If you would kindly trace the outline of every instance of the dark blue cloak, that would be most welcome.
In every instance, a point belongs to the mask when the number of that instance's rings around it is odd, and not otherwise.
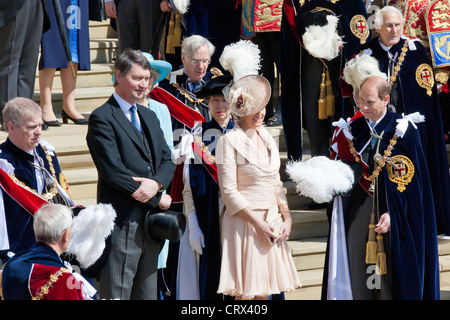
[[[403,155],[409,158],[414,164],[414,176],[403,192],[397,191],[397,185],[388,178],[387,170],[384,166],[383,171],[388,208],[391,219],[391,249],[392,295],[393,299],[411,300],[416,299],[439,299],[440,295],[438,251],[435,212],[432,189],[428,172],[426,156],[423,151],[419,132],[410,125],[403,138],[398,139],[391,156]],[[394,134],[397,124],[396,119],[401,118],[400,115],[388,112],[384,119],[376,127],[377,132],[381,132],[385,126],[383,139],[380,144],[380,150],[386,150]],[[367,124],[361,134],[360,141],[364,141],[364,136],[369,139],[369,129]],[[367,122],[362,117],[355,121],[355,133],[357,129],[356,122]]]
[[[391,156],[402,155],[408,157],[414,165],[414,176],[403,192],[397,191],[397,184],[390,180],[385,166],[380,174],[385,182],[380,188],[385,195],[387,208],[391,218],[390,237],[390,257],[391,265],[387,267],[390,273],[392,299],[413,300],[433,300],[440,299],[439,269],[436,221],[434,203],[425,155],[423,151],[418,131],[410,124],[403,138],[398,138],[392,152]],[[380,143],[380,154],[384,154],[395,132],[397,121],[402,116],[389,111],[376,127],[377,132],[384,131],[383,137]],[[355,149],[359,152],[364,145],[371,139],[369,126],[365,117],[359,117],[351,123],[351,132],[354,138]],[[327,249],[322,297],[326,297],[328,265],[328,251]],[[344,206],[344,217],[346,229],[351,222],[350,217],[346,216],[347,210]],[[367,191],[364,197],[372,197]],[[348,148],[348,144],[339,148]],[[344,159],[351,163],[353,159]],[[373,167],[368,172],[373,173]]]
[[[190,164],[189,171],[190,185],[199,226],[204,236],[205,242],[205,248],[203,248],[203,253],[200,257],[199,271],[200,291],[200,299],[204,300],[223,299],[221,295],[217,294],[217,290],[220,276],[221,246],[221,235],[219,216],[219,187],[211,175],[205,168],[203,164]],[[213,118],[211,122],[202,124],[203,143],[209,147],[212,155],[215,155],[215,146],[223,130]],[[234,126],[234,122],[230,120],[225,130],[231,130]],[[206,136],[213,133],[212,137]]]
[[[4,251],[0,251],[0,256],[3,261],[7,259],[6,255],[7,251],[11,251],[15,253],[29,249],[35,242],[35,237],[33,229],[33,217],[5,192],[3,192],[5,212],[7,224],[9,241],[10,245],[10,250]],[[0,145],[0,158],[4,159],[10,163],[15,169],[14,173],[17,179],[25,184],[33,190],[37,190],[37,183],[35,169],[31,164],[34,160],[34,157],[16,146],[8,139]],[[44,149],[39,145],[36,149],[38,154],[43,161],[46,169],[50,172],[50,167]],[[51,157],[56,176],[59,182],[61,170],[59,163],[55,155]]]
[[[3,279],[2,281],[4,300],[31,300],[32,297],[28,288],[28,283],[32,266],[34,264],[40,264],[48,266],[61,267],[65,268],[66,267],[56,252],[50,247],[37,241],[28,251],[16,254],[13,258],[10,259],[4,268]]]
[[[396,81],[392,87],[391,99],[390,103],[395,107],[397,113],[411,114],[417,111],[421,114],[425,116],[425,122],[417,124],[419,131],[422,146],[426,159],[425,163],[428,167],[431,182],[434,204],[436,208],[438,232],[440,234],[450,235],[450,178],[447,153],[444,139],[444,135],[440,104],[436,86],[433,87],[431,96],[427,95],[426,90],[418,85],[416,78],[416,71],[419,65],[426,63],[426,64],[431,65],[425,49],[420,42],[415,41],[416,50],[408,50]],[[361,47],[361,51],[369,47],[372,52],[371,55],[379,61],[381,71],[387,73],[388,65],[389,61],[386,53],[379,44],[379,38],[375,38],[369,43]],[[390,50],[393,55],[397,54],[400,55],[401,48],[403,47],[405,40],[401,39],[399,43],[393,46]]]

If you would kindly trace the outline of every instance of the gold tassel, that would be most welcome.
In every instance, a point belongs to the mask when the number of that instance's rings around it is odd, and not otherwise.
[[[383,235],[378,234],[376,238],[377,240],[377,245],[378,249],[376,267],[376,274],[383,275],[387,273],[387,267],[386,254],[384,251]]]
[[[320,94],[318,102],[318,118],[321,120],[327,119],[326,104],[326,94],[325,90],[326,88],[325,79],[326,75],[324,71],[322,74],[322,81],[320,87]]]
[[[333,117],[335,112],[335,98],[333,92],[331,81],[328,69],[326,71],[326,90],[327,94],[326,99],[327,104],[326,105],[326,113],[328,117]]]
[[[181,21],[180,15],[178,12],[175,16],[174,35],[174,46],[176,47],[180,47],[181,45],[181,34],[182,36]]]
[[[175,52],[174,25],[174,13],[172,10],[171,15],[171,17],[169,23],[168,33],[166,41],[166,53],[170,54],[174,54]]]
[[[376,264],[377,260],[377,248],[376,235],[374,230],[376,226],[375,223],[375,216],[373,212],[371,214],[371,218],[369,226],[369,231],[368,240],[366,244],[366,264]]]

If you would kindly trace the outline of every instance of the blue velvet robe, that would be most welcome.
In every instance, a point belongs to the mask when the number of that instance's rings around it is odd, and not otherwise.
[[[33,217],[5,192],[2,189],[3,194],[10,249],[11,250],[0,251],[0,256],[2,260],[7,260],[6,255],[7,251],[11,251],[17,253],[29,249],[35,242],[35,237],[33,229]],[[14,173],[17,179],[25,184],[33,190],[37,190],[37,183],[35,169],[31,164],[34,160],[33,156],[14,145],[8,138],[5,142],[0,145],[0,158],[4,159],[10,163],[15,169]],[[35,149],[43,161],[46,169],[50,172],[50,167],[44,150],[40,145]],[[61,170],[57,157],[55,155],[51,157],[56,176],[59,182]]]
[[[3,279],[2,281],[4,300],[31,300],[32,297],[29,290],[28,285],[31,269],[34,264],[40,264],[48,266],[61,267],[65,268],[66,267],[56,252],[50,247],[37,241],[29,250],[20,254],[16,254],[13,258],[9,260],[4,269]]]
[[[205,238],[205,248],[203,248],[203,253],[200,257],[199,270],[200,292],[200,299],[205,300],[222,299],[222,295],[217,294],[217,290],[220,276],[221,246],[221,231],[219,217],[219,186],[202,164],[190,164],[189,171],[190,185],[200,229],[201,229]],[[202,123],[202,134],[215,132],[215,137],[202,140],[206,146],[215,145],[223,130],[213,118],[210,123]],[[225,129],[230,131],[234,126],[234,122],[230,121]],[[215,148],[209,149],[214,156]],[[219,136],[216,135],[220,132]]]
[[[408,50],[396,80],[392,87],[391,99],[390,103],[396,108],[396,112],[408,114],[418,111],[425,116],[425,122],[417,124],[419,131],[422,147],[425,155],[431,181],[434,204],[436,208],[438,231],[439,234],[450,235],[450,178],[447,153],[444,138],[443,125],[441,115],[441,110],[438,96],[436,86],[433,87],[431,96],[427,95],[426,90],[418,85],[416,78],[416,71],[419,65],[425,63],[430,65],[430,61],[422,44],[415,40],[416,50]],[[387,54],[380,45],[379,38],[372,39],[372,41],[361,47],[361,50],[370,49],[371,55],[379,61],[381,71],[387,73],[389,63]],[[390,52],[399,56],[405,40],[401,39],[399,43],[391,47]]]
[[[390,156],[403,155],[409,158],[414,165],[414,176],[403,192],[397,191],[397,184],[390,180],[385,166],[380,174],[384,183],[380,187],[380,194],[385,194],[385,202],[391,219],[390,234],[390,256],[388,270],[390,274],[392,299],[413,300],[432,300],[440,298],[439,270],[436,219],[435,209],[428,170],[418,131],[410,124],[403,138],[398,138]],[[400,115],[388,111],[386,115],[376,127],[376,132],[384,132],[380,145],[380,154],[383,155],[393,137]],[[351,123],[351,133],[354,138],[354,145],[357,152],[361,152],[361,150],[371,138],[370,131],[367,121],[364,117],[359,117]],[[328,251],[327,249],[322,297],[326,298],[327,286],[328,260]],[[346,232],[352,222],[352,217],[348,215],[348,209],[345,205],[343,210]],[[340,159],[355,163],[354,158]],[[365,197],[371,197],[370,192],[365,192]],[[350,192],[355,192],[358,185]],[[369,171],[370,175],[373,171],[373,167]],[[365,180],[362,176],[360,183]],[[344,147],[339,145],[339,150]]]

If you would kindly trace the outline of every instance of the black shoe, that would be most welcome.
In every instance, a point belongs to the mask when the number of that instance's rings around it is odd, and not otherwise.
[[[75,119],[70,116],[69,116],[63,109],[61,113],[62,119],[64,124],[67,124],[69,119],[76,124],[80,124],[83,125],[88,124],[88,123],[87,119],[83,117],[84,118]]]
[[[278,126],[282,124],[281,115],[279,112],[275,112],[266,122],[266,126],[270,126],[268,127],[274,126]]]
[[[44,124],[49,127],[52,126],[56,127],[60,127],[61,125],[61,123],[57,120],[51,121],[47,121],[43,120]]]

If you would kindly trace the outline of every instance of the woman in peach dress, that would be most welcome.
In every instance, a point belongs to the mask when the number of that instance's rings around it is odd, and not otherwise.
[[[222,256],[220,280],[218,292],[233,296],[237,299],[267,299],[270,295],[293,291],[301,285],[286,239],[290,234],[292,223],[287,201],[279,174],[280,164],[279,152],[272,136],[262,125],[265,114],[265,106],[271,94],[270,84],[264,77],[257,75],[250,75],[240,78],[230,89],[229,98],[231,111],[240,118],[233,129],[219,139],[216,149],[216,160],[218,169],[219,185],[226,209],[222,224]]]

